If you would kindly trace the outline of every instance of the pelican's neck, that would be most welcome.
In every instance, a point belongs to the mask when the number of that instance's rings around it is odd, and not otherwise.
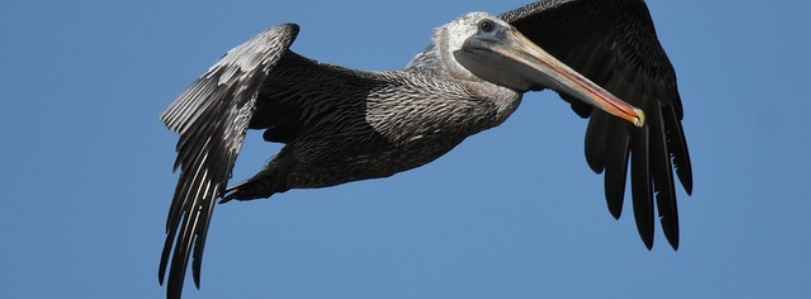
[[[522,98],[522,94],[511,89],[496,85],[486,81],[460,81],[476,98],[484,100],[486,105],[490,107],[494,113],[490,127],[498,126],[505,121],[519,106]]]
[[[486,124],[484,129],[499,125],[516,110],[521,101],[522,93],[490,82],[482,79],[472,73],[459,63],[452,53],[460,45],[453,45],[453,41],[459,42],[460,37],[453,36],[447,25],[435,29],[433,42],[413,58],[406,67],[405,71],[431,70],[441,77],[447,78],[462,86],[476,103],[477,108]]]

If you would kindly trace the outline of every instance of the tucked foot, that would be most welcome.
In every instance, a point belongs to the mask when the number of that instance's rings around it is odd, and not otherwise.
[[[269,197],[274,194],[284,192],[290,189],[287,185],[287,176],[295,161],[290,153],[284,149],[274,157],[256,174],[252,177],[236,185],[227,188],[219,203],[225,203],[234,199],[243,201]]]
[[[250,200],[269,197],[274,194],[287,191],[289,188],[271,178],[256,176],[233,186],[227,188],[224,195],[219,203],[222,204],[234,199],[242,201]]]

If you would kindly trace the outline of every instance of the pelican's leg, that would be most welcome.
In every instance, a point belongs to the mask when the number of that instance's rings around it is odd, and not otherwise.
[[[297,162],[291,150],[285,147],[276,155],[269,160],[257,174],[246,180],[233,186],[228,187],[220,203],[224,203],[233,199],[240,200],[249,200],[269,197],[275,193],[279,193],[284,192],[290,189],[287,185],[287,178],[290,171]]]

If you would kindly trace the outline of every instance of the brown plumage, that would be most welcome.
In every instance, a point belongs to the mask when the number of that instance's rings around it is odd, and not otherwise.
[[[558,91],[582,117],[591,117],[586,137],[586,154],[589,165],[597,172],[606,171],[606,196],[610,212],[618,218],[624,195],[626,169],[630,155],[635,217],[640,234],[650,249],[653,238],[653,195],[655,191],[664,231],[674,249],[678,246],[678,227],[672,170],[673,166],[689,194],[692,188],[689,157],[680,122],[682,115],[673,69],[657,40],[647,9],[642,1],[542,1],[511,11],[498,18],[482,13],[469,13],[436,30],[435,41],[402,70],[381,72],[360,71],[327,64],[303,57],[288,49],[299,31],[294,23],[273,27],[230,51],[174,101],[160,117],[168,127],[180,133],[175,168],[181,168],[180,176],[167,221],[167,234],[159,275],[161,283],[169,271],[167,298],[179,298],[189,257],[193,257],[192,271],[197,286],[208,224],[216,201],[243,200],[267,197],[290,189],[324,187],[364,179],[384,177],[431,162],[477,132],[499,125],[518,107],[523,92],[548,88]],[[226,189],[247,129],[264,130],[264,140],[287,144],[254,177]],[[618,97],[646,111],[649,125],[642,127],[644,115],[578,75],[567,75],[565,68],[551,64],[551,70],[540,69],[532,46],[513,33],[517,29],[533,42]],[[560,71],[569,78],[563,81],[555,77]],[[602,109],[592,111],[590,104]]]

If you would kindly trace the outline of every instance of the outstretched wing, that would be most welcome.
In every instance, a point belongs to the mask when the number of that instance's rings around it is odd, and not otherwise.
[[[205,73],[188,87],[161,115],[161,119],[169,128],[178,132],[180,136],[176,149],[178,153],[174,168],[180,168],[180,175],[167,220],[166,228],[167,234],[159,271],[159,279],[162,284],[168,267],[169,274],[167,297],[179,299],[190,254],[194,257],[192,266],[195,284],[199,286],[200,265],[210,218],[217,198],[223,193],[244,139],[245,133],[256,106],[260,88],[271,71],[288,51],[298,32],[298,25],[286,24],[271,28],[230,51]]]
[[[365,109],[367,94],[373,89],[390,81],[385,74],[359,71],[319,62],[302,56],[288,49],[298,33],[298,25],[286,24],[269,29],[230,51],[180,95],[160,117],[168,127],[180,133],[180,139],[177,145],[178,156],[175,165],[181,172],[167,220],[167,234],[159,271],[159,278],[162,283],[168,270],[167,297],[179,299],[189,258],[193,257],[192,270],[195,284],[199,287],[200,269],[207,230],[215,202],[219,198],[224,198],[226,187],[247,129],[264,129],[264,140],[289,144],[314,128],[337,119],[345,123],[353,119],[365,123],[362,113]]]
[[[624,196],[629,158],[631,163],[631,184],[634,213],[638,230],[646,246],[652,248],[654,232],[654,196],[665,235],[674,249],[678,249],[679,237],[677,209],[673,175],[674,169],[688,194],[692,193],[692,178],[690,160],[681,121],[683,114],[674,70],[659,42],[647,7],[642,0],[549,0],[530,4],[500,16],[538,45],[574,69],[621,99],[644,110],[649,124],[642,128],[636,128],[565,94],[560,95],[571,103],[573,110],[581,116],[590,118],[585,140],[585,153],[588,164],[597,173],[605,171],[605,191],[608,208],[614,217],[619,218]]]

